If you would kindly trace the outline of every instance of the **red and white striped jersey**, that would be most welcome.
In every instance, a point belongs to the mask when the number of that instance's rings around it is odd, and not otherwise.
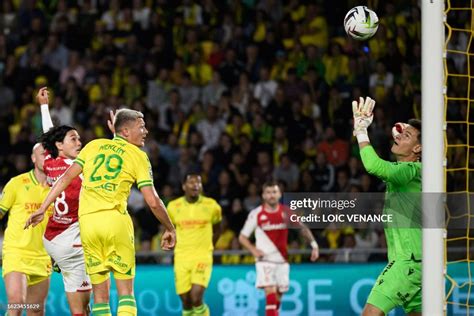
[[[287,262],[288,255],[287,251],[288,237],[288,213],[285,206],[283,204],[279,204],[277,211],[269,211],[265,209],[264,205],[259,206],[250,212],[244,225],[240,233],[248,238],[255,232],[256,246],[259,250],[263,251],[265,254],[261,261],[265,261],[279,263]]]
[[[66,189],[59,196],[55,201],[54,206],[54,213],[49,219],[44,236],[47,240],[51,240],[66,230],[73,224],[78,221],[78,214],[79,196],[82,182],[81,175],[74,179]],[[59,156],[54,159],[47,151],[43,169],[47,177],[47,183],[51,186],[63,175],[73,162],[73,160]]]

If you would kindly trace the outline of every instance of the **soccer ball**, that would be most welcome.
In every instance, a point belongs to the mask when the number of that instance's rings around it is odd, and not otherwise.
[[[379,20],[375,12],[365,6],[357,6],[349,10],[344,19],[344,27],[347,34],[353,38],[357,40],[366,40],[372,37],[376,33],[379,24]]]

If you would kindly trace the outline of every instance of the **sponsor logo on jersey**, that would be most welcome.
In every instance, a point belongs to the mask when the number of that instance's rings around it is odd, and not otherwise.
[[[275,224],[267,223],[262,223],[261,227],[264,231],[275,230],[282,230],[287,228],[286,224],[284,223]]]

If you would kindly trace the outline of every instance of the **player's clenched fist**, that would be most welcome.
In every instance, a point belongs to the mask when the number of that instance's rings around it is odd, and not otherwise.
[[[176,235],[175,231],[166,230],[163,234],[161,240],[161,248],[164,250],[172,250],[174,247],[176,243]]]
[[[44,88],[40,88],[36,96],[36,97],[38,104],[42,105],[43,104],[49,104],[48,92],[47,87],[42,87]]]

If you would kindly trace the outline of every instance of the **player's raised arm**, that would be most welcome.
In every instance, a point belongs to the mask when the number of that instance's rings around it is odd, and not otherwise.
[[[44,219],[44,214],[48,208],[62,192],[66,189],[73,179],[80,175],[82,171],[82,168],[79,164],[75,163],[71,165],[71,166],[62,177],[60,177],[51,189],[47,196],[38,210],[29,217],[25,224],[25,229],[32,225],[33,227],[40,223]]]
[[[373,121],[373,109],[376,102],[369,97],[363,98],[361,97],[358,103],[356,100],[352,103],[354,119],[354,134],[357,138],[359,145],[362,163],[367,172],[385,181],[391,182],[401,185],[408,183],[417,175],[417,168],[411,164],[398,164],[381,159],[370,144],[367,129]],[[416,145],[420,129],[414,128],[409,124],[401,123],[397,123],[392,131],[395,143],[394,147],[406,147],[405,143],[413,149],[399,155],[396,153],[398,161],[416,161],[416,156],[421,154],[421,144]]]
[[[152,212],[159,221],[165,226],[166,230],[162,237],[161,246],[163,250],[171,250],[175,245],[176,239],[176,235],[174,226],[171,222],[170,218],[166,209],[161,199],[155,189],[152,185],[148,186],[144,186],[140,188],[146,203],[150,208]]]
[[[42,123],[43,132],[45,133],[49,131],[49,129],[53,127],[54,126],[50,115],[49,108],[49,99],[47,87],[42,87],[44,88],[40,88],[37,94],[36,99],[39,104],[40,104]]]

